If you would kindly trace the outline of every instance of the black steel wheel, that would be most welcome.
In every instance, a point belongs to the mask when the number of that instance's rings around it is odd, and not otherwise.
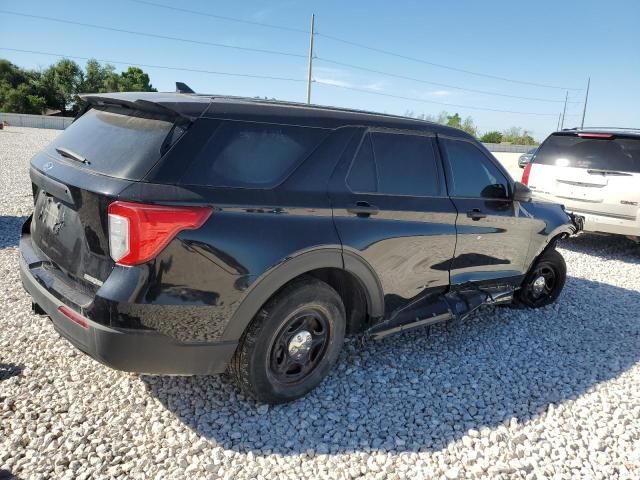
[[[523,305],[533,308],[539,308],[553,303],[558,297],[563,289],[566,278],[566,264],[561,254],[554,249],[551,249],[544,252],[535,263],[527,275],[521,287],[516,296],[516,300]]]
[[[317,386],[325,377],[336,362],[343,343],[346,327],[346,317],[342,300],[336,291],[326,283],[312,277],[303,277],[288,285],[266,303],[242,336],[230,365],[230,372],[243,391],[260,401],[267,403],[281,403],[299,398]]]
[[[293,314],[291,319],[287,319],[272,345],[270,354],[269,373],[277,381],[284,384],[296,383],[313,371],[321,361],[326,351],[330,336],[330,324],[327,312],[319,308],[303,308],[302,310]]]

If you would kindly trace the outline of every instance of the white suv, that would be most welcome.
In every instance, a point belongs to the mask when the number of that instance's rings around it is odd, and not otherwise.
[[[626,129],[573,129],[552,133],[541,145],[523,173],[522,182],[528,185],[536,198],[564,204],[567,211],[585,217],[585,231],[620,234],[640,239],[640,130]]]

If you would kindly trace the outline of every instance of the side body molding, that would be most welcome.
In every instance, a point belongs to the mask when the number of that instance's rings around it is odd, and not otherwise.
[[[314,270],[324,268],[333,268],[344,269],[356,277],[364,289],[367,300],[367,307],[369,315],[374,318],[382,316],[384,312],[384,298],[381,286],[371,267],[360,257],[348,252],[343,252],[341,245],[332,245],[309,251],[300,252],[291,256],[271,268],[252,283],[242,301],[230,319],[223,334],[223,340],[232,340],[237,341],[265,302],[282,287],[294,278]]]

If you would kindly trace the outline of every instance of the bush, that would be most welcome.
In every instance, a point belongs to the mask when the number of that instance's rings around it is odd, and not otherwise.
[[[501,143],[502,141],[502,133],[498,131],[491,131],[486,133],[480,138],[481,142],[488,143]]]

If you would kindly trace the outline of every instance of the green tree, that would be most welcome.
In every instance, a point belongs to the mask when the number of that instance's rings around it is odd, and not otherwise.
[[[455,112],[455,114],[449,116],[448,114],[446,124],[447,125],[451,127],[458,128],[460,129],[462,126],[462,120],[459,114]]]
[[[19,113],[44,113],[48,110],[58,110],[64,115],[75,115],[80,107],[79,93],[98,93],[124,91],[156,91],[152,86],[148,75],[138,67],[129,67],[125,72],[116,73],[114,66],[109,64],[102,65],[95,58],[88,61],[84,70],[76,63],[67,59],[62,59],[41,72],[23,69],[4,59],[0,59],[0,111]]]
[[[0,111],[37,114],[43,113],[46,107],[46,101],[40,92],[39,83],[40,73],[35,71],[21,69],[7,60],[0,59]]]
[[[485,133],[480,139],[481,142],[488,143],[501,143],[502,141],[502,133],[498,131],[492,131]]]
[[[477,136],[477,128],[474,123],[471,117],[466,117],[463,122],[460,128],[467,133],[474,136],[474,137]]]
[[[75,113],[78,108],[78,95],[83,79],[83,75],[81,67],[72,60],[63,59],[49,67],[43,72],[41,80],[45,98],[47,102],[47,106],[52,109],[58,110],[64,114]]]
[[[149,77],[143,70],[137,67],[128,67],[127,71],[122,72],[120,80],[119,91],[158,91],[151,85]]]
[[[101,65],[96,59],[91,59],[87,61],[80,89],[81,93],[101,93],[118,90],[118,82],[119,76],[114,73],[115,67],[110,64]]]

